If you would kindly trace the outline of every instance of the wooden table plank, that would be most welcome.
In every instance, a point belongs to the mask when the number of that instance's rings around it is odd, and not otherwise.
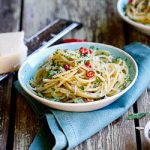
[[[133,42],[138,41],[136,42],[141,42],[149,46],[150,46],[150,40],[149,36],[145,35],[142,33],[136,30],[136,29],[125,23],[125,27],[127,30],[126,34],[128,34],[125,36],[128,36],[128,43]],[[150,90],[146,90],[140,97],[137,102],[137,108],[138,112],[149,112],[150,108]],[[138,143],[142,146],[141,147],[140,149],[145,150],[150,150],[150,145],[146,140],[144,136],[144,132],[142,131],[139,133],[137,134],[140,134],[141,140],[140,138],[141,142],[142,143]],[[141,125],[143,128],[150,119],[150,116],[148,114],[146,117],[138,121],[140,127]],[[139,132],[138,130],[137,132]],[[142,54],[142,51],[141,52]]]
[[[35,118],[35,117],[30,107],[26,102],[26,101],[22,96],[18,94],[17,97],[16,112],[15,125],[14,140],[14,144],[13,149],[16,150],[27,150],[29,146],[33,139],[30,137],[34,137],[37,133],[39,129],[39,124]]]
[[[141,32],[137,30],[133,27],[130,25],[126,23],[124,23],[124,25],[126,32],[125,31],[126,35],[127,43],[136,42],[142,42],[142,43],[147,45],[150,46],[150,37],[149,36],[144,34]]]
[[[10,115],[11,105],[11,100],[12,92],[11,94],[12,87],[12,83],[13,79],[12,75],[4,81],[0,83],[0,149],[2,150],[6,150],[6,144],[8,149],[9,147],[10,149],[11,143],[9,143],[10,145],[7,145],[7,141],[8,135],[8,131],[10,128],[9,124],[11,120]],[[0,32],[6,32],[17,31],[19,28],[20,10],[20,0],[0,0]],[[11,138],[10,141],[11,142]]]
[[[21,0],[0,0],[0,24],[1,22],[0,28],[0,32],[5,32],[18,31],[20,27],[19,28],[20,24],[20,4]]]
[[[10,78],[6,80],[2,83],[0,85],[0,148],[5,149],[6,149],[7,139],[8,135],[9,121],[10,120],[9,116],[11,101],[11,96],[12,80],[13,79],[11,76]]]
[[[108,125],[109,126],[105,128],[101,131],[76,147],[75,150],[136,150],[137,148],[135,136],[134,121],[129,121],[125,120],[127,114],[130,113],[132,113],[133,112],[132,107],[129,111],[122,119],[116,122],[116,124],[112,124]]]
[[[138,104],[138,111],[141,112],[149,112],[150,110],[150,101],[149,103],[150,99],[150,91],[148,91],[146,90],[141,96],[138,101],[137,106]],[[150,144],[149,144],[144,136],[144,131],[142,131],[144,130],[140,131],[141,139],[141,144],[142,150],[150,150]],[[139,126],[144,127],[149,120],[150,122],[150,117],[148,114],[147,116],[140,120],[139,121]]]
[[[101,42],[114,45],[118,47],[123,47],[124,43],[125,43],[122,22],[120,18],[117,13],[116,6],[117,0],[108,0],[104,1],[96,0],[88,0],[84,1],[78,0],[54,0],[56,1],[50,0],[39,1],[35,0],[25,0],[24,3],[24,10],[23,27],[26,33],[26,36],[30,36],[37,31],[42,28],[51,20],[57,17],[61,18],[70,19],[77,21],[83,22],[85,26],[79,31],[74,32],[68,36],[84,39],[85,38],[91,41]],[[128,150],[132,149],[132,150],[136,149],[136,142],[134,126],[134,121],[126,122],[124,119],[113,126],[109,126],[88,140],[81,144],[74,149],[78,150],[85,149],[85,150],[90,149],[96,150],[109,149],[124,149]],[[17,109],[15,129],[14,142],[14,150],[24,147],[26,150],[34,136],[35,132],[39,129],[39,124],[37,120],[35,120],[34,115],[25,101],[23,97],[17,97]],[[34,125],[33,130],[26,127],[32,127]],[[132,107],[129,112],[133,112]],[[28,122],[28,117],[30,118],[30,122]],[[17,133],[19,128],[20,134]],[[23,105],[25,107],[19,107]]]

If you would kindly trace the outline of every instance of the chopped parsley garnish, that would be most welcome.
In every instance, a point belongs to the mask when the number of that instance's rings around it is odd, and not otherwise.
[[[114,58],[112,61],[112,63],[118,63],[120,59],[121,58]]]
[[[48,70],[48,78],[51,78],[59,72],[57,71],[50,70],[49,72]]]
[[[80,89],[84,91],[84,86],[80,86]]]
[[[100,82],[100,78],[98,77],[96,77],[96,84],[99,84]]]

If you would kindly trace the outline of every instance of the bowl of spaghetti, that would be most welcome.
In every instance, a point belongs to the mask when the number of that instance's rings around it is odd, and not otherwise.
[[[110,104],[130,89],[136,81],[138,70],[136,63],[132,57],[128,54],[122,50],[115,47],[103,44],[98,43],[84,42],[75,42],[77,43],[62,44],[50,47],[29,56],[23,64],[19,70],[18,77],[20,84],[25,91],[34,98],[43,104],[52,108],[68,111],[75,111],[79,112],[90,111],[102,108]]]
[[[150,0],[118,0],[117,7],[119,13],[122,19],[124,20],[136,28],[140,31],[148,35],[150,35]]]

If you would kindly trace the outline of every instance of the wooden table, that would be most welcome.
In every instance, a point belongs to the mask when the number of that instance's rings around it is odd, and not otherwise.
[[[0,32],[16,31],[21,30],[25,30],[26,37],[30,36],[46,25],[57,17],[75,20],[84,23],[84,28],[78,31],[73,32],[67,37],[74,37],[91,41],[110,44],[122,48],[126,44],[136,41],[140,41],[150,46],[150,38],[137,31],[132,27],[122,21],[117,12],[116,5],[118,0],[0,0]],[[39,131],[41,124],[35,117],[33,112],[23,97],[14,89],[13,84],[14,77],[12,75],[0,84],[0,150],[10,149],[17,150],[27,150],[37,132]],[[139,99],[136,104],[134,104],[123,118],[110,125],[98,133],[75,148],[75,150],[136,150],[134,149],[145,150],[150,149],[150,144],[149,146],[144,137],[143,131],[139,131],[135,129],[135,126],[144,126],[149,119],[150,121],[150,116],[148,116],[143,119],[134,121],[135,120],[129,121],[125,120],[125,116],[129,113],[136,112],[145,112],[150,110],[150,105],[149,90],[146,90]]]

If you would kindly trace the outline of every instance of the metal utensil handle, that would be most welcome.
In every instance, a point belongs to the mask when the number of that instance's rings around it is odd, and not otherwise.
[[[78,24],[76,23],[72,23],[71,25],[66,28],[58,34],[56,35],[51,39],[47,42],[46,42],[38,49],[30,54],[28,55],[31,55],[45,49],[46,48],[52,45],[57,41],[63,37],[65,35],[78,26]]]
[[[75,22],[68,20],[60,19],[58,19],[56,20],[50,24],[48,25],[44,28],[28,39],[26,39],[26,44],[29,50],[28,53],[29,56],[34,51],[38,49],[44,47],[42,48],[46,47],[45,48],[51,45],[56,43],[56,41],[61,40],[59,39],[68,33],[75,28],[78,28],[82,26],[82,24],[77,22]]]

